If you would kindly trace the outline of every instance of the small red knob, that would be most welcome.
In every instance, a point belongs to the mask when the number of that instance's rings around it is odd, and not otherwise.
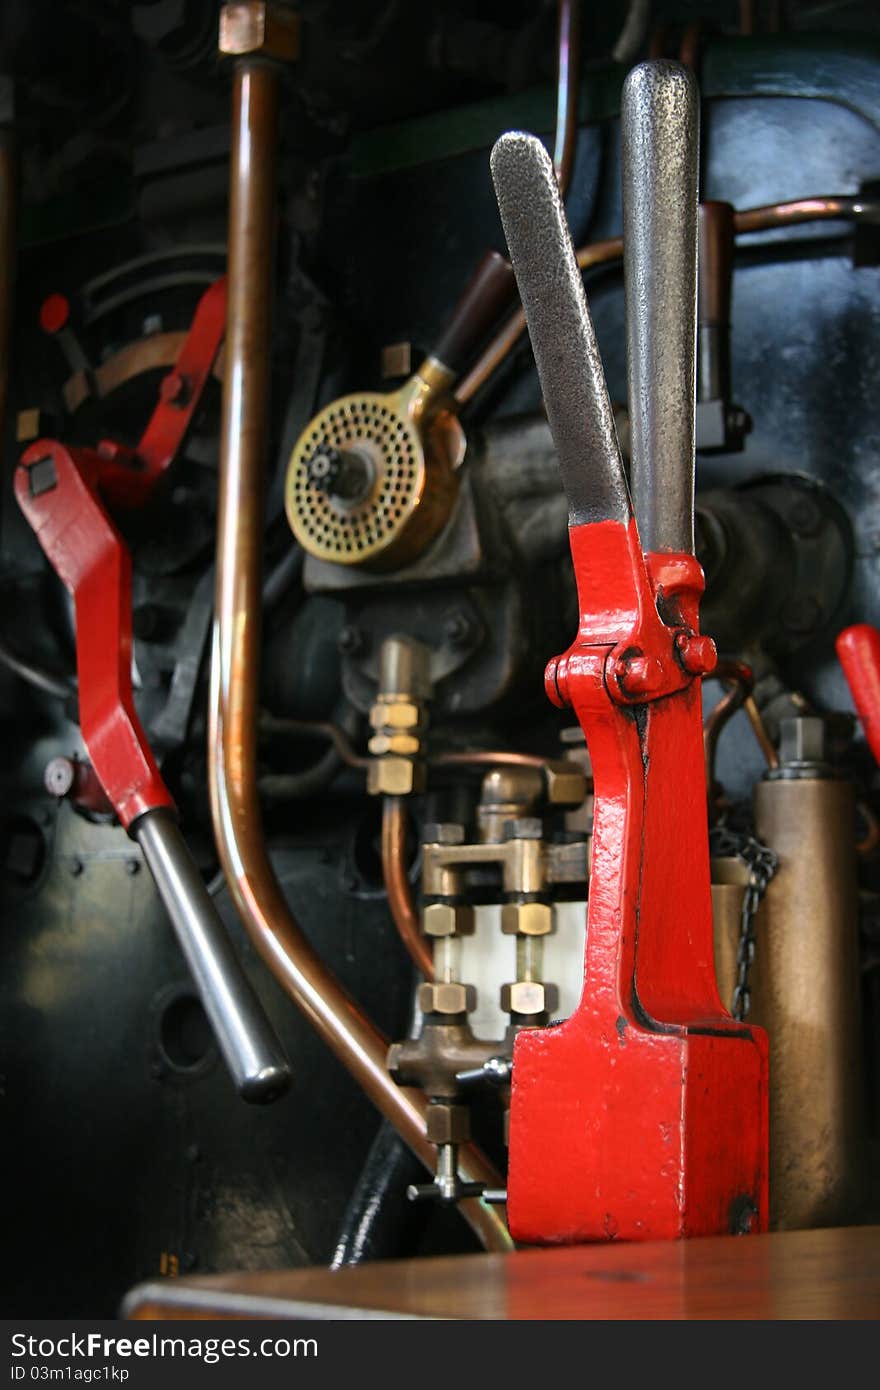
[[[68,299],[60,293],[53,293],[44,300],[40,308],[39,315],[40,325],[44,332],[50,335],[54,335],[61,331],[68,323],[70,316],[70,305]]]

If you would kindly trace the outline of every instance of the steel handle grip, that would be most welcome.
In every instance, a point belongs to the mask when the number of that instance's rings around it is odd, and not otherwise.
[[[497,140],[491,155],[491,168],[501,216],[529,330],[547,412],[569,506],[570,524],[577,525],[608,519],[628,524],[631,510],[609,396],[584,289],[551,160],[539,139],[512,131]]]
[[[267,1103],[281,1096],[290,1083],[288,1063],[267,1017],[241,967],[220,917],[197,869],[172,813],[163,807],[143,813],[130,829],[149,867],[176,934],[216,1040],[240,1096],[250,1103]]]
[[[631,481],[634,508],[644,550],[694,552],[693,528],[697,290],[698,97],[696,83],[688,70],[672,62],[652,61],[633,68],[623,85],[622,133],[624,261],[632,454]]]

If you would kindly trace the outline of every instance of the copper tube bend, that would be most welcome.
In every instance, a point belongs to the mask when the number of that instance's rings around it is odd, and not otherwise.
[[[422,1092],[396,1086],[385,1066],[387,1041],[324,965],[291,914],[266,852],[257,793],[256,761],[260,641],[260,615],[275,177],[279,76],[269,63],[238,61],[234,74],[229,227],[228,314],[222,414],[215,611],[212,658],[209,769],[212,819],[221,863],[241,918],[256,950],[295,1004],[425,1165],[433,1169],[435,1153],[425,1134],[427,1102]],[[513,1247],[502,1214],[477,1198],[461,1204],[462,1213],[488,1249],[509,1249]],[[499,1175],[475,1146],[462,1146],[460,1168],[464,1179],[497,1187]]]

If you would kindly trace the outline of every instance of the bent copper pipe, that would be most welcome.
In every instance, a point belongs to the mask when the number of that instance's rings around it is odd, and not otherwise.
[[[557,53],[557,100],[553,162],[560,193],[564,197],[570,183],[576,143],[580,80],[581,0],[558,0]]]
[[[707,787],[711,797],[715,784],[715,764],[718,741],[724,728],[750,695],[754,686],[754,676],[750,667],[744,663],[731,660],[719,661],[711,676],[726,687],[725,692],[704,720],[703,731],[704,754],[706,767]]]
[[[434,977],[432,952],[420,929],[419,919],[414,905],[406,868],[406,848],[407,820],[403,798],[389,795],[384,798],[382,823],[381,850],[383,877],[391,914],[401,939],[413,962],[428,981]]]
[[[880,221],[880,201],[852,196],[821,196],[738,211],[734,215],[734,231],[739,235],[826,220],[853,220]],[[525,331],[525,317],[521,308],[517,308],[497,332],[455,390],[454,397],[460,407],[467,404],[487,382],[506,359]],[[623,238],[613,238],[586,245],[576,251],[577,262],[581,271],[620,260],[623,254]]]
[[[422,1092],[396,1086],[385,1066],[387,1041],[321,962],[290,911],[269,860],[262,831],[256,776],[261,587],[276,143],[279,77],[270,64],[240,60],[234,72],[229,229],[228,310],[221,431],[215,612],[212,659],[209,770],[212,819],[221,863],[242,921],[255,948],[288,995],[426,1167],[433,1170],[435,1151],[425,1135],[427,1101]],[[478,1198],[461,1203],[461,1211],[488,1250],[513,1248],[503,1217]],[[460,1165],[464,1179],[498,1186],[498,1174],[474,1145],[462,1146]]]

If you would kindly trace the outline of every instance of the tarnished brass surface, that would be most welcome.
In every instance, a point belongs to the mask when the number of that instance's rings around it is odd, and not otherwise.
[[[767,1029],[770,1045],[770,1225],[782,1230],[839,1224],[857,1214],[863,1191],[864,1145],[858,958],[858,930],[853,791],[849,783],[829,778],[763,780],[756,789],[755,814],[757,836],[779,854],[779,867],[757,916],[755,960],[749,975],[752,998],[749,1020]],[[713,866],[713,894],[716,964],[721,997],[729,1008],[734,986],[742,893],[748,871],[736,860],[715,860]]]
[[[464,456],[464,436],[455,414],[440,406],[455,377],[439,362],[429,356],[397,392],[385,394],[362,392],[342,397],[321,410],[299,438],[291,457],[285,487],[286,511],[295,537],[307,552],[325,561],[379,570],[401,566],[421,552],[447,521],[458,487],[456,471]],[[371,480],[367,494],[349,502],[320,490],[309,480],[308,465],[316,453],[328,447],[341,452],[357,452],[370,462]]]
[[[229,234],[229,296],[222,418],[209,758],[212,821],[223,870],[243,922],[254,945],[282,987],[420,1159],[432,1169],[435,1153],[426,1136],[427,1098],[419,1091],[396,1086],[385,1067],[386,1040],[320,960],[294,919],[267,856],[257,792],[256,744],[260,654],[261,563],[263,546],[268,355],[279,75],[271,64],[241,60],[234,71]],[[512,1248],[502,1214],[476,1198],[463,1202],[460,1209],[487,1249]],[[463,1146],[458,1160],[462,1178],[496,1187],[500,1176],[474,1146]]]
[[[300,15],[289,6],[265,0],[243,0],[243,3],[231,3],[221,6],[218,49],[221,54],[227,56],[259,55],[284,61],[292,61],[298,57],[300,42]]]
[[[63,384],[62,393],[67,411],[72,414],[92,395],[93,386],[102,399],[142,373],[170,368],[174,366],[187,335],[185,331],[170,331],[150,335],[126,345],[97,366],[91,374],[91,383],[83,370],[74,374]],[[211,374],[219,381],[223,380],[223,348],[221,346]]]

